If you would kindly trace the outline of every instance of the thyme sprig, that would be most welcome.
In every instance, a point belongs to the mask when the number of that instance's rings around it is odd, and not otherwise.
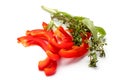
[[[62,12],[55,9],[52,9],[42,6],[42,9],[50,13],[51,15],[51,20],[55,22],[55,20],[56,20],[61,23],[65,25],[69,30],[72,30],[71,35],[73,36],[73,40],[74,44],[78,46],[81,45],[82,41],[82,37],[81,37],[80,33],[83,33],[85,36],[87,31],[88,32],[92,33],[92,35],[88,42],[89,42],[89,46],[90,46],[89,50],[90,52],[88,56],[89,58],[90,56],[90,61],[89,65],[90,67],[94,67],[98,66],[95,64],[98,62],[97,55],[99,55],[101,57],[105,57],[104,45],[106,45],[104,35],[105,37],[106,33],[105,30],[101,27],[95,26],[93,22],[94,21],[92,21],[88,18],[80,16],[73,16],[65,12]]]

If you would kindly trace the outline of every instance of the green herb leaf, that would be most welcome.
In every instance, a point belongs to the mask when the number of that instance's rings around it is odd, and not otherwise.
[[[106,34],[105,30],[101,27],[96,26],[95,29],[96,27],[97,33],[98,38],[103,38]]]
[[[95,41],[97,40],[97,32],[95,27],[93,23],[90,19],[86,18],[82,20],[83,24],[85,24],[89,29],[91,31]]]

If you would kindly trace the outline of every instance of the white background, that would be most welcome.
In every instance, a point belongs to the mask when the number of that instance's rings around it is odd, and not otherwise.
[[[120,31],[120,4],[119,0],[0,0],[0,80],[110,80],[108,79],[115,80],[119,80],[120,78],[120,48],[120,35],[119,37]],[[48,77],[46,77],[44,73],[40,71],[39,72],[37,66],[39,60],[44,59],[45,55],[45,54],[40,47],[36,46],[28,47],[26,48],[22,46],[23,45],[17,43],[17,37],[23,36],[24,35],[26,30],[36,29],[41,28],[41,24],[43,20],[44,21],[49,22],[50,17],[48,13],[44,12],[40,7],[42,5],[46,6],[52,8],[53,8],[70,13],[73,15],[85,16],[93,20],[95,25],[101,26],[105,29],[107,33],[106,37],[108,45],[105,47],[106,57],[106,58],[99,59],[98,66],[96,69],[90,68],[87,66],[89,61],[87,56],[82,59],[78,61],[78,59],[72,61],[69,59],[62,59],[59,63],[59,65],[56,74],[52,76]]]

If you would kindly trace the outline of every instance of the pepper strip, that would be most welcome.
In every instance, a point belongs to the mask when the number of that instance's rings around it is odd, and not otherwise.
[[[39,38],[39,39],[33,37],[29,35],[30,36],[25,36],[18,38],[18,40],[20,43],[21,41],[24,46],[37,45],[41,47],[46,53],[49,57],[51,59],[55,61],[59,60],[60,58],[61,57],[57,54],[56,54],[58,51],[48,43],[47,43],[43,40]]]
[[[91,34],[92,33],[87,32],[86,34],[88,34],[86,36],[81,34],[80,34],[82,37],[82,44],[79,46],[74,46],[70,49],[62,49],[58,52],[61,57],[70,58],[76,57],[80,57],[86,54],[88,50],[89,46],[88,42],[87,44],[86,41],[87,40],[90,38]]]
[[[49,67],[44,68],[44,71],[47,76],[49,76],[55,74],[57,66],[57,62],[56,61],[52,61],[48,66]]]
[[[49,57],[46,58],[46,59],[39,61],[38,66],[39,71],[40,70],[45,70],[43,69],[49,65],[51,61]]]
[[[56,71],[57,66],[57,62],[52,60],[48,57],[44,60],[40,61],[39,61],[38,65],[38,69],[41,70],[43,70],[46,75],[48,76],[53,75]]]
[[[69,39],[70,41],[70,39],[66,37],[65,39],[59,42],[59,40],[57,43],[55,36],[54,36],[52,31],[48,31],[38,29],[36,30],[27,31],[26,33],[27,35],[36,36],[38,36],[46,40],[53,46],[59,49],[64,48],[68,48],[73,46],[73,42],[71,41],[68,42]],[[65,46],[65,44],[66,44],[66,45]]]
[[[47,42],[46,44],[45,41],[41,39],[33,38],[35,37],[29,35],[27,36],[19,37],[18,40],[19,44],[21,42],[25,47],[33,45],[37,45],[41,47],[44,51],[48,50],[47,46]]]
[[[62,40],[63,40],[67,39],[68,41],[72,41],[72,36],[65,31],[62,26],[59,26],[55,32],[56,35]]]
[[[48,26],[48,24],[44,22],[42,22],[43,29],[46,30],[47,30]]]
[[[67,50],[65,49],[61,49],[59,52],[59,54],[61,57],[68,58],[80,57],[84,55],[88,50],[89,46],[87,45],[89,44],[83,43],[79,46],[73,46],[72,49]]]
[[[60,58],[60,57],[56,52],[56,54],[50,51],[51,50],[46,50],[46,53],[49,58],[54,61],[58,61]]]

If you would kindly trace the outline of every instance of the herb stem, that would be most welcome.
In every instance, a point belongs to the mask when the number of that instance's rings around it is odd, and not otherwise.
[[[42,9],[51,14],[53,14],[57,12],[57,10],[48,8],[44,6],[41,6]]]

